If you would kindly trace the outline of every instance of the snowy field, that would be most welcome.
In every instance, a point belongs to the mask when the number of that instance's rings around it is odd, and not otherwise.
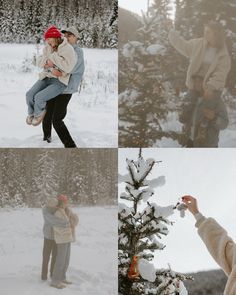
[[[86,66],[85,75],[80,94],[74,94],[69,104],[65,122],[70,132],[78,147],[117,147],[117,124],[118,118],[117,95],[117,63],[117,50],[103,49],[84,49],[85,64]],[[25,72],[23,64],[26,59],[32,58],[35,53],[37,53],[36,46],[32,45],[8,44],[0,44],[0,85],[1,89],[0,98],[0,122],[1,126],[0,139],[0,147],[61,147],[63,146],[55,132],[52,134],[53,140],[50,144],[43,142],[41,125],[36,127],[26,125],[25,120],[27,113],[27,108],[25,100],[25,92],[34,84],[38,77],[37,69],[30,66],[32,72]]]
[[[21,209],[13,210],[1,209],[0,214],[0,284],[1,294],[6,295],[20,294],[21,295],[54,295],[59,293],[65,295],[113,295],[117,294],[117,211],[115,207],[95,207],[91,208],[87,208],[73,209],[79,216],[80,222],[77,228],[77,241],[72,244],[70,266],[68,272],[68,278],[75,283],[62,290],[58,290],[49,286],[49,282],[42,282],[40,279],[43,240],[42,231],[43,221],[40,209]]]

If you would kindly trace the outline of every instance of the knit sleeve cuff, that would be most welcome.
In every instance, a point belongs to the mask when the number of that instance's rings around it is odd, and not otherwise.
[[[206,218],[199,212],[200,213],[195,214],[194,216],[196,220],[195,226],[198,228],[200,225]]]

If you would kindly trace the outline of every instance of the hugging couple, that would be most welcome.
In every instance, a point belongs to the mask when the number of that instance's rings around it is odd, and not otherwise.
[[[79,33],[75,27],[71,27],[65,30],[60,31],[57,27],[51,26],[44,34],[44,38],[46,42],[45,46],[43,50],[43,55],[39,57],[37,63],[40,68],[42,68],[42,72],[39,75],[39,79],[26,94],[26,100],[28,107],[28,115],[25,122],[29,125],[37,126],[43,121],[44,140],[50,143],[51,141],[51,134],[52,124],[54,128],[65,147],[77,147],[63,121],[66,115],[67,107],[73,93],[77,92],[84,73],[84,61],[83,52],[77,43],[79,37]]]
[[[69,264],[70,258],[71,242],[75,242],[75,228],[78,223],[78,216],[71,211],[68,206],[69,204],[67,196],[61,195],[56,198],[52,198],[48,200],[42,210],[43,211],[44,225],[43,230],[44,236],[43,257],[41,277],[43,281],[47,281],[48,270],[48,266],[50,258],[51,257],[50,275],[51,279],[51,286],[60,289],[65,288],[67,285],[73,283],[66,279],[66,274]]]

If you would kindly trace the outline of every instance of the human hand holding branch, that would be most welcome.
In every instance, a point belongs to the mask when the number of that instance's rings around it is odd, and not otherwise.
[[[182,199],[183,203],[187,206],[188,210],[194,215],[198,213],[199,213],[199,211],[197,201],[195,198],[189,195],[186,195],[182,197]]]

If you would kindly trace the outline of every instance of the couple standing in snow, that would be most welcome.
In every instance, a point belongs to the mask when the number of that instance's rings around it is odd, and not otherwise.
[[[60,289],[65,288],[67,285],[73,283],[66,279],[66,273],[69,265],[70,257],[71,246],[71,242],[75,241],[75,228],[78,223],[78,219],[77,215],[72,212],[68,207],[68,199],[65,195],[61,195],[57,198],[52,198],[48,200],[46,204],[43,208],[44,225],[43,230],[44,236],[43,257],[41,277],[42,281],[46,281],[48,276],[48,267],[51,256],[50,274],[51,280],[51,286]]]
[[[227,77],[230,70],[230,59],[225,40],[225,33],[221,25],[217,22],[211,21],[205,27],[203,38],[193,39],[187,41],[179,35],[179,33],[173,29],[169,32],[169,39],[171,44],[179,53],[188,58],[190,62],[187,73],[186,84],[188,91],[186,98],[186,105],[183,109],[179,120],[184,124],[185,139],[183,144],[187,147],[218,147],[219,136],[219,132],[227,127],[228,123],[228,117],[226,108],[221,98],[223,87],[224,89]]]
[[[39,75],[39,79],[26,94],[26,100],[28,107],[28,115],[26,119],[26,124],[36,126],[43,122],[43,128],[44,138],[42,139],[50,143],[51,141],[51,136],[52,124],[60,139],[66,148],[76,147],[76,145],[63,121],[66,115],[67,107],[73,93],[77,92],[84,73],[84,61],[83,52],[77,43],[78,42],[79,34],[74,26],[60,32],[55,26],[51,26],[44,34],[44,37],[46,44],[43,50],[43,54],[39,59],[38,64],[43,70]],[[62,37],[62,33],[64,33],[64,37]]]

